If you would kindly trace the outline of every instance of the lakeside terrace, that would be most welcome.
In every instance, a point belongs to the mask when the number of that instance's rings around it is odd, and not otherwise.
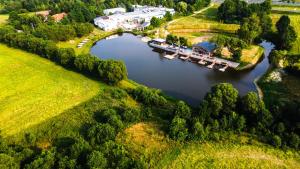
[[[174,53],[171,55],[166,55],[165,57],[169,59],[173,59],[177,56],[181,56],[179,58],[183,60],[189,60],[187,59],[197,60],[198,64],[203,65],[207,65],[208,68],[213,69],[215,65],[219,65],[224,67],[219,68],[220,71],[224,72],[228,67],[233,68],[237,68],[239,65],[239,63],[220,58],[212,56],[212,51],[211,51],[204,47],[200,45],[194,45],[192,49],[184,47],[176,46],[167,44],[165,39],[155,39],[149,42],[149,46],[160,49],[164,51]]]
[[[167,12],[171,12],[169,13],[173,15],[175,14],[175,10],[170,8],[166,8],[161,6],[159,7],[143,6],[135,5],[133,11],[134,12],[121,12],[125,10],[126,9],[118,8],[116,10],[110,9],[110,11],[116,11],[110,15],[98,17],[94,19],[94,24],[105,31],[110,31],[115,30],[119,28],[121,28],[128,31],[135,29],[144,29],[149,26],[150,26],[150,22],[153,17],[159,18],[163,18]]]

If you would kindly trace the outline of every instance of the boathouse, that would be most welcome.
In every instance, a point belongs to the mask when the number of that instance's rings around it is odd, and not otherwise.
[[[216,45],[214,43],[206,42],[203,42],[199,43],[195,45],[194,44],[192,49],[194,53],[198,53],[211,56],[211,55],[216,48]]]

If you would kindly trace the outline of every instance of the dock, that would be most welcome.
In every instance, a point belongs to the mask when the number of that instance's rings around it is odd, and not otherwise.
[[[214,68],[214,65],[225,65],[224,67],[219,69],[219,70],[223,72],[224,71],[229,67],[232,68],[237,68],[239,65],[239,63],[216,57],[211,57],[210,55],[206,54],[197,53],[195,52],[191,49],[187,48],[183,48],[171,45],[163,44],[161,44],[161,45],[150,42],[149,41],[149,46],[166,51],[167,52],[171,52],[175,54],[175,56],[173,57],[166,55],[165,57],[167,58],[174,59],[176,55],[177,55],[181,56],[179,58],[183,60],[191,59],[194,60],[198,60],[197,63],[203,65],[207,64],[208,63],[212,63],[206,67],[211,69]]]

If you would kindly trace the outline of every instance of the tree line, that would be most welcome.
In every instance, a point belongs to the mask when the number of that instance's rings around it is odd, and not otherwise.
[[[106,0],[102,1],[86,0],[73,1],[65,0],[55,0],[57,1],[49,0],[1,0],[4,7],[0,12],[3,13],[8,13],[14,11],[19,13],[32,12],[42,10],[51,10],[53,14],[62,12],[66,12],[70,14],[70,19],[77,21],[84,22],[90,22],[97,15],[103,15],[103,10],[109,8],[123,7],[130,11],[132,10],[132,6],[136,4],[143,5],[157,6],[162,5],[171,8],[175,8],[178,13],[185,15],[191,14],[193,11],[198,10],[210,4],[210,0],[185,0],[181,1],[175,0],[146,0],[148,1],[140,0]]]
[[[89,54],[76,56],[74,49],[70,48],[58,48],[53,41],[45,40],[41,38],[38,38],[30,34],[22,33],[16,33],[13,28],[9,27],[0,28],[0,42],[7,44],[9,46],[22,49],[27,51],[33,53],[37,54],[54,62],[66,68],[74,70],[93,77],[98,78],[110,84],[116,84],[120,81],[127,78],[127,72],[126,67],[124,63],[120,61],[110,60],[101,60],[98,58]]]

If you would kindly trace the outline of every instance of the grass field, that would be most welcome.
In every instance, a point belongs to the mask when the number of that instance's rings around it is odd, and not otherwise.
[[[222,168],[232,169],[261,168],[287,168],[294,169],[300,167],[299,155],[291,153],[286,153],[280,150],[269,147],[266,147],[254,145],[239,144],[225,143],[205,142],[207,143],[191,143],[184,146],[180,148],[177,148],[165,154],[167,155],[162,159],[157,168],[174,169],[193,169],[195,168],[200,169],[213,168],[217,169]]]
[[[58,42],[58,47],[65,48],[73,48],[75,50],[76,54],[88,53],[90,52],[90,48],[92,47],[94,42],[98,40],[103,38],[112,34],[112,32],[106,32],[99,29],[95,28],[93,32],[87,36],[82,37],[80,38],[76,38],[72,40],[64,42]],[[87,38],[90,40],[81,48],[77,48],[77,45],[85,39]]]
[[[2,14],[0,16],[0,26],[6,24],[7,20],[9,16],[5,14],[6,15]]]
[[[5,136],[11,136],[27,128],[45,121],[60,114],[66,110],[71,108],[76,105],[87,100],[96,95],[99,91],[100,83],[89,79],[81,75],[65,69],[47,60],[35,55],[21,51],[21,50],[9,48],[3,45],[0,45],[0,126],[1,134]]]
[[[160,125],[148,122],[146,123],[139,123],[132,126],[119,135],[118,140],[125,144],[137,158],[141,158],[150,159],[150,168],[182,169],[181,168],[187,169],[202,168],[248,168],[289,168],[293,169],[299,167],[300,163],[300,156],[295,152],[285,152],[265,145],[253,140],[251,144],[249,144],[249,138],[245,136],[232,135],[230,139],[222,142],[206,142],[202,143],[198,142],[192,142],[184,144],[175,142],[168,139],[160,129]]]
[[[239,28],[239,25],[233,24],[225,24],[218,22],[216,17],[218,5],[214,5],[213,6],[204,11],[194,15],[180,18],[168,25],[167,30],[173,34],[180,36],[185,35],[187,36],[190,41],[195,41],[194,39],[199,37],[199,33],[217,33],[228,34],[235,33],[238,28]]]
[[[294,28],[298,35],[298,37],[292,48],[289,52],[291,54],[300,54],[300,13],[298,14],[291,14],[287,13],[287,14],[291,20],[291,24]],[[279,19],[284,13],[279,14],[277,13],[272,13],[271,16],[274,26]],[[284,8],[286,7],[281,7]]]

